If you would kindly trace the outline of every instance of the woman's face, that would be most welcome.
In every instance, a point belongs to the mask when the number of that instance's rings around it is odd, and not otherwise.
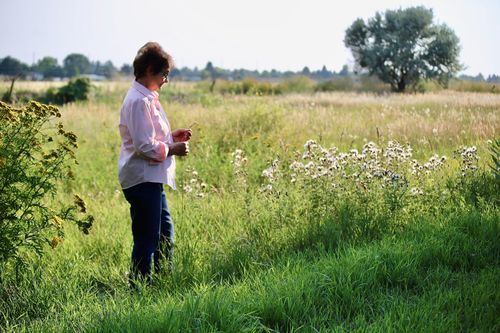
[[[163,85],[169,82],[168,77],[169,73],[168,69],[160,72],[156,74],[152,74],[150,70],[148,71],[147,80],[148,83],[147,86],[148,89],[154,91],[160,90]]]

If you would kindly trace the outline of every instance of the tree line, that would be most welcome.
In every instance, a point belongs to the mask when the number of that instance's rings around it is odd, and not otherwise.
[[[130,66],[123,66],[118,70],[110,60],[103,63],[99,61],[91,61],[84,54],[72,53],[65,57],[61,66],[56,58],[49,56],[44,57],[32,65],[28,65],[13,57],[7,56],[0,60],[0,75],[15,77],[30,77],[35,79],[69,78],[81,75],[98,75],[107,78],[111,78],[122,71],[126,74]]]
[[[81,75],[90,74],[101,76],[108,79],[118,76],[133,76],[133,69],[131,65],[125,64],[118,68],[110,61],[102,63],[98,61],[91,61],[83,54],[72,53],[66,57],[61,66],[56,58],[48,56],[44,57],[31,66],[26,64],[15,58],[8,56],[0,59],[0,75],[14,77],[19,76],[25,78],[29,76],[33,79],[69,78]],[[171,76],[179,80],[194,81],[212,79],[240,80],[247,78],[253,78],[270,80],[291,77],[299,75],[306,76],[318,81],[347,77],[354,74],[349,70],[348,65],[344,65],[339,71],[329,70],[324,65],[321,70],[311,71],[306,65],[301,71],[278,71],[274,69],[261,71],[244,69],[236,69],[232,70],[216,67],[209,61],[203,69],[195,67],[193,69],[186,67],[172,69]],[[493,74],[486,77],[480,73],[474,76],[464,74],[457,77],[460,79],[470,81],[494,83],[500,83],[500,75]]]
[[[119,76],[133,76],[133,68],[130,64],[125,64],[118,68],[111,61],[107,61],[103,63],[99,61],[92,61],[82,54],[73,53],[64,58],[61,65],[56,58],[49,56],[44,57],[31,66],[13,57],[9,56],[0,59],[0,75],[36,79],[70,78],[82,75],[96,75],[104,78],[109,79]],[[179,68],[174,68],[171,72],[171,76],[181,80],[186,80],[190,81],[223,79],[230,80],[239,80],[247,78],[268,79],[279,79],[299,75],[303,75],[318,80],[328,80],[337,77],[345,77],[349,75],[349,70],[346,64],[337,72],[329,70],[324,65],[321,70],[312,71],[306,65],[301,71],[279,71],[274,69],[261,71],[244,69],[235,69],[231,70],[215,66],[209,61],[204,68],[200,68],[196,67],[192,68],[185,67]]]

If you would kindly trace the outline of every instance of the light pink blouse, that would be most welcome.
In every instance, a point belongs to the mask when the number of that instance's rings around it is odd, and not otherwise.
[[[134,81],[123,102],[121,110],[119,128],[122,142],[118,164],[119,181],[123,189],[145,182],[153,182],[166,184],[175,190],[175,156],[168,156],[168,145],[174,142],[169,123],[165,113],[159,102],[157,92],[151,91],[136,81]]]

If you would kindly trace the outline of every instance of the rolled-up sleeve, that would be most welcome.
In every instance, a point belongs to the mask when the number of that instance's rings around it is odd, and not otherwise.
[[[166,143],[158,140],[156,140],[156,134],[155,129],[151,115],[151,107],[147,100],[141,99],[133,102],[129,111],[127,119],[127,126],[133,142],[134,147],[137,153],[146,158],[159,161],[163,161],[167,158],[168,152],[168,147]]]

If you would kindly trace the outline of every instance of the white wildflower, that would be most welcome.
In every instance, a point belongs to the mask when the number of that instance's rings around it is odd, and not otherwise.
[[[422,190],[417,187],[413,187],[412,189],[411,187],[410,194],[414,196],[418,195],[422,195],[425,193]]]

